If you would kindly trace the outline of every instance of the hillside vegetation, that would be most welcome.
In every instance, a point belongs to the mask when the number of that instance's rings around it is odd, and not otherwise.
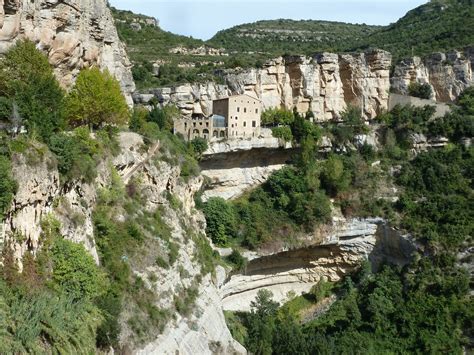
[[[472,168],[474,161],[473,148],[462,145],[462,137],[473,137],[474,89],[465,90],[458,103],[459,107],[441,119],[432,122],[433,108],[396,107],[378,118],[383,126],[379,132],[383,146],[377,151],[366,144],[356,149],[340,149],[366,129],[356,111],[348,110],[343,124],[327,126],[322,131],[297,115],[288,125],[295,140],[301,144],[301,151],[292,164],[275,173],[262,185],[236,201],[227,202],[214,198],[204,204],[207,223],[207,233],[216,244],[235,246],[232,260],[237,268],[244,269],[246,261],[236,252],[240,247],[255,248],[270,241],[281,240],[288,244],[303,228],[309,230],[326,221],[331,213],[329,198],[348,217],[382,216],[394,226],[413,236],[422,247],[414,256],[413,261],[402,268],[388,263],[375,273],[367,263],[356,273],[335,284],[320,280],[307,295],[296,296],[283,306],[275,303],[269,290],[260,290],[250,312],[227,313],[226,318],[232,333],[252,354],[374,354],[403,353],[458,354],[471,349],[473,309],[468,273],[461,265],[461,253],[472,246],[473,216]],[[410,147],[410,138],[415,132],[434,137],[439,134],[450,138],[451,143],[441,149],[432,149],[415,155]],[[327,311],[305,320],[301,316],[304,310],[328,300],[330,295],[336,300]],[[327,155],[317,155],[320,133],[331,137],[339,147]],[[385,199],[380,188],[384,186],[396,186],[397,199]]]
[[[227,30],[220,31],[210,40],[209,44],[226,48],[230,52],[246,53],[251,52],[262,52],[272,56],[284,54],[310,54],[323,51],[331,51],[335,52],[344,50],[351,43],[362,40],[369,35],[374,33],[382,27],[362,24],[350,24],[339,22],[305,20],[299,21],[280,19],[271,21],[260,21],[255,23],[240,25]]]
[[[336,22],[308,20],[300,21],[281,19],[244,24],[220,31],[212,38],[206,42],[189,37],[176,35],[162,30],[155,26],[142,23],[139,30],[133,28],[132,22],[142,22],[149,17],[132,13],[127,11],[113,10],[120,37],[127,45],[129,54],[135,65],[134,76],[139,88],[220,79],[214,75],[216,69],[243,67],[261,67],[266,60],[285,54],[300,55],[310,55],[323,51],[344,52],[363,51],[373,47],[387,50],[393,54],[395,62],[405,57],[413,55],[424,56],[436,51],[445,51],[463,48],[474,44],[474,2],[470,0],[433,0],[428,3],[413,9],[396,22],[387,26],[371,26],[364,24],[351,24]],[[230,56],[200,56],[185,54],[171,54],[170,49],[180,46],[188,48],[196,48],[204,45],[216,48],[224,48]],[[159,74],[152,75],[153,69],[151,63],[159,60],[165,62],[164,70]]]
[[[390,52],[398,59],[413,55],[424,56],[436,51],[445,51],[453,49],[460,49],[474,44],[474,2],[470,0],[433,0],[427,4],[418,7],[410,11],[397,22],[377,31],[358,42],[356,46],[349,44],[345,50],[363,50],[369,47],[381,48]]]

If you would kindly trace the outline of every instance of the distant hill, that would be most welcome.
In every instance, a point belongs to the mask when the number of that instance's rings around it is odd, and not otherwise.
[[[163,31],[157,24],[155,19],[127,11],[112,9],[120,38],[126,43],[129,55],[134,64],[134,77],[139,88],[209,80],[220,80],[214,74],[216,69],[243,67],[260,67],[267,59],[286,54],[303,54],[310,55],[322,51],[345,52],[355,52],[373,48],[385,49],[394,55],[394,61],[413,55],[423,56],[435,52],[474,46],[474,0],[433,0],[410,11],[395,23],[388,26],[374,26],[336,22],[307,20],[299,21],[281,19],[240,25],[219,32],[208,42]],[[205,47],[224,48],[229,56],[198,54],[193,49]],[[161,70],[159,74],[153,73],[152,62],[161,61]],[[185,50],[172,51],[177,48],[184,48]]]
[[[372,47],[384,49],[392,53],[396,59],[414,55],[426,55],[436,51],[445,51],[474,45],[474,0],[433,0],[430,2],[413,9],[395,23],[379,30],[345,48],[348,51],[357,51]]]
[[[279,20],[272,20],[240,25],[217,33],[208,43],[212,45],[226,48],[229,52],[264,52],[269,54],[280,55],[285,53],[294,54],[309,54],[322,51],[342,51],[356,41],[361,41],[383,27],[378,26],[361,25],[338,22],[305,20],[299,21],[281,19]]]
[[[170,57],[169,50],[179,45],[191,48],[198,47],[204,45],[204,41],[184,36],[178,35],[162,30],[155,19],[151,17],[134,13],[129,11],[118,10],[112,7],[112,11],[120,38],[127,46],[130,58],[135,62],[163,59]]]

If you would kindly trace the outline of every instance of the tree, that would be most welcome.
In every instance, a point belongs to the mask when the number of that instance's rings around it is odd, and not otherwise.
[[[10,102],[18,105],[18,116],[22,117],[28,130],[37,132],[44,142],[48,142],[50,136],[64,127],[64,93],[56,79],[46,56],[37,50],[33,42],[27,40],[19,42],[9,50],[0,66],[0,95],[9,98]]]
[[[275,328],[275,320],[278,308],[278,304],[271,299],[273,295],[271,291],[264,289],[258,291],[255,301],[251,301],[251,312],[248,317],[248,336],[246,345],[247,345],[249,351],[255,354],[272,354],[272,344]]]
[[[167,105],[163,107],[157,106],[156,105],[150,113],[149,117],[149,121],[157,123],[161,130],[172,131],[174,124],[174,120],[178,118],[180,114],[179,110],[176,106],[172,105]]]
[[[194,152],[197,156],[199,158],[201,157],[204,152],[208,149],[208,145],[207,140],[201,137],[195,137],[190,143],[192,147]]]
[[[323,170],[321,174],[321,182],[324,189],[330,194],[335,195],[339,192],[347,189],[350,183],[350,176],[344,167],[344,163],[342,159],[335,155],[331,155],[324,164]]]
[[[85,299],[93,299],[103,293],[104,289],[105,277],[99,270],[90,254],[85,250],[84,246],[58,237],[54,242],[52,247],[51,254],[53,265],[53,272],[52,279],[56,289],[62,290],[70,297],[76,300]]]
[[[66,102],[66,108],[68,120],[72,126],[88,125],[91,128],[98,128],[105,124],[116,125],[126,124],[130,116],[130,112],[124,97],[121,92],[120,86],[117,80],[106,70],[103,72],[99,69],[95,67],[90,69],[85,69],[80,72],[75,85],[68,96]]]
[[[228,204],[223,198],[210,198],[204,206],[204,212],[207,224],[206,232],[211,238],[213,242],[219,245],[225,245],[229,237],[233,236],[236,224],[235,215],[232,205]]]

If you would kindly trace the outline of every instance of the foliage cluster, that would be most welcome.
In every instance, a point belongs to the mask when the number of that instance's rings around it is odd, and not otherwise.
[[[411,96],[417,97],[423,99],[431,99],[432,94],[432,90],[430,85],[426,83],[421,84],[421,83],[414,82],[409,85],[408,90],[408,94]]]
[[[19,274],[9,244],[3,251],[3,264],[0,280],[0,320],[3,330],[0,334],[0,352],[5,353],[15,352],[20,353],[85,353],[94,352],[96,348],[96,329],[104,318],[94,302],[102,292],[103,284],[103,274],[83,245],[73,243],[64,239],[59,232],[60,224],[50,217],[46,217],[42,224],[43,233],[41,239],[42,249],[35,258],[28,252],[23,260],[23,272]]]

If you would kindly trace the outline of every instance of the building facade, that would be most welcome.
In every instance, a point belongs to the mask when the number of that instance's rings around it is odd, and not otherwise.
[[[235,95],[228,98],[213,101],[213,113],[225,117],[229,138],[254,137],[258,137],[260,133],[260,119],[262,111],[262,104],[260,100],[245,94],[241,95]]]
[[[174,122],[174,133],[183,135],[185,139],[190,140],[199,137],[209,140],[214,139],[250,138],[260,136],[260,130],[261,117],[262,106],[261,101],[248,95],[235,95],[227,98],[213,101],[213,115],[207,117],[202,114],[195,114],[190,118],[183,118],[179,119]]]
[[[203,115],[194,115],[190,118],[183,118],[174,121],[174,133],[183,135],[186,140],[190,140],[199,137],[209,140],[213,138],[218,139],[223,139],[227,138],[227,129],[225,125],[225,118],[220,116],[214,115],[207,117]]]

